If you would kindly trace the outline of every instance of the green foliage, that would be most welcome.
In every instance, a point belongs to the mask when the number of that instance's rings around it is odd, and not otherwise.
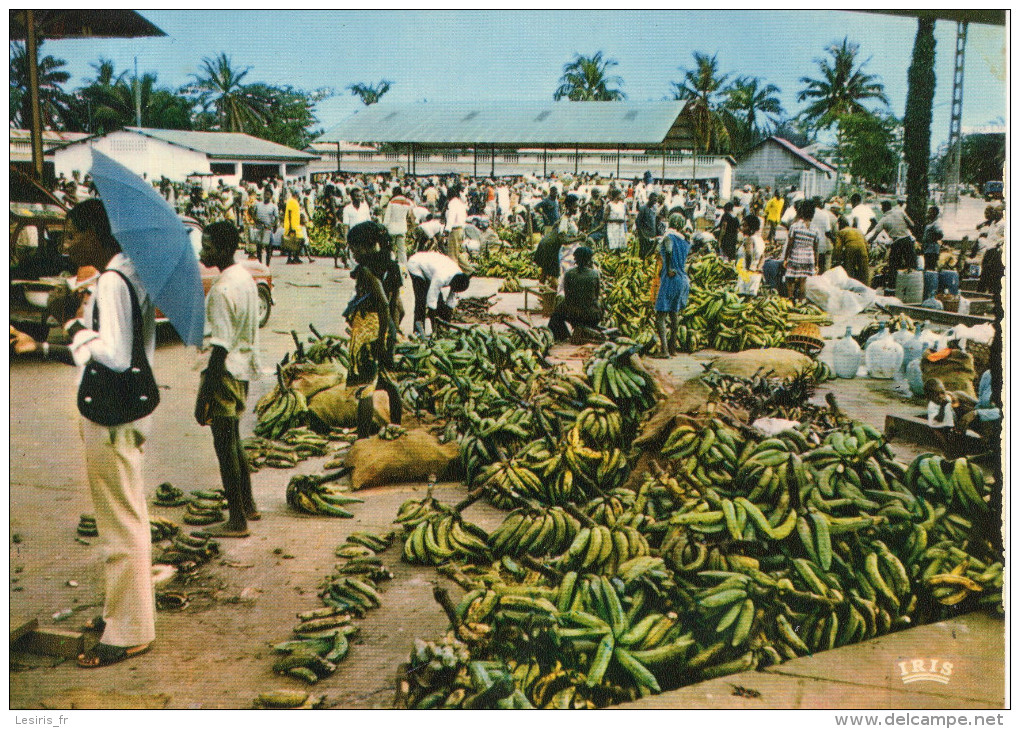
[[[988,181],[1003,179],[1005,160],[1005,134],[975,134],[963,137],[961,144],[961,158],[960,179],[962,183],[974,185],[981,187]],[[948,151],[935,161],[934,174],[941,181],[945,181],[949,163]]]
[[[857,65],[858,46],[844,38],[841,45],[832,44],[828,49],[831,59],[825,58],[816,60],[822,78],[816,79],[806,76],[800,79],[805,86],[798,94],[798,102],[810,101],[802,113],[803,117],[821,129],[827,129],[838,123],[841,117],[868,111],[863,103],[867,101],[877,101],[888,105],[888,100],[884,93],[884,88],[877,76],[864,73],[863,68],[867,61]]]
[[[684,80],[672,83],[672,99],[688,101],[681,113],[692,130],[699,149],[706,152],[725,152],[730,149],[731,135],[728,126],[732,126],[732,119],[729,110],[725,108],[726,94],[725,83],[729,75],[719,73],[717,57],[694,51],[695,65],[693,69],[680,69],[684,74]]]
[[[847,167],[848,172],[856,178],[862,179],[870,188],[881,188],[895,183],[900,152],[895,133],[899,123],[894,117],[875,115],[866,112],[846,115],[840,119],[842,143],[840,155]]]
[[[356,83],[347,87],[353,96],[358,96],[365,105],[370,105],[378,102],[384,94],[390,90],[392,83],[384,79],[377,84],[368,84]]]
[[[170,88],[156,88],[157,77],[156,73],[146,73],[137,79],[129,77],[127,70],[117,74],[112,61],[101,58],[99,64],[92,64],[98,75],[86,85],[78,89],[70,103],[71,114],[68,123],[69,127],[90,133],[106,133],[123,127],[136,125],[136,83],[141,112],[141,126],[162,129],[192,129],[191,103]]]
[[[277,87],[258,83],[247,86],[248,93],[258,100],[263,110],[265,123],[263,127],[249,131],[252,135],[296,149],[301,149],[307,146],[322,132],[313,128],[318,121],[314,114],[314,105],[310,93],[289,86]]]
[[[69,96],[61,86],[69,80],[70,74],[63,69],[66,65],[66,61],[50,56],[41,55],[43,42],[39,41],[37,48],[38,54],[38,77],[40,109],[43,127],[63,129],[69,110]],[[9,74],[9,115],[12,126],[26,129],[31,128],[31,105],[28,80],[29,72],[26,49],[24,43],[14,42],[11,46]]]
[[[730,130],[731,150],[738,155],[745,151],[769,134],[769,130],[778,120],[783,111],[779,97],[780,89],[773,84],[761,84],[762,79],[755,77],[741,77],[725,90],[726,96],[724,107],[734,123]]]
[[[576,54],[573,60],[564,65],[559,87],[554,91],[554,101],[566,98],[571,101],[612,101],[625,99],[627,95],[618,88],[611,88],[623,84],[623,79],[619,76],[607,76],[607,72],[619,63],[614,59],[603,59],[602,51],[598,51],[592,56]]]

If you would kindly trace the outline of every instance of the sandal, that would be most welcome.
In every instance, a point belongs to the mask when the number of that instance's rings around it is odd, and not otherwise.
[[[83,668],[97,668],[111,665],[147,652],[151,647],[151,643],[130,647],[121,647],[100,643],[77,657],[77,664]]]
[[[102,615],[97,615],[86,622],[82,628],[82,632],[96,633],[101,634],[104,632],[106,626],[105,621]]]

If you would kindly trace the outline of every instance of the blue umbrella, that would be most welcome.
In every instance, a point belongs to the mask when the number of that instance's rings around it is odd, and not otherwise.
[[[148,182],[114,160],[93,149],[91,174],[110,221],[112,233],[124,252],[134,263],[141,281],[155,304],[170,321],[184,343],[201,346],[204,333],[204,295],[198,263],[187,229],[172,207]]]

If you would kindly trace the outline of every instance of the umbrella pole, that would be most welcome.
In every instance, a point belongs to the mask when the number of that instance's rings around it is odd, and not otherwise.
[[[33,170],[37,180],[41,182],[43,178],[44,161],[43,156],[41,111],[39,93],[38,66],[38,41],[33,10],[25,10],[25,23],[27,31],[26,50],[26,61],[28,68],[31,114],[31,137]]]

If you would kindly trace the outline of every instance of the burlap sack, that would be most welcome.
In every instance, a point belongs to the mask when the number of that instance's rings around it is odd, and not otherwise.
[[[326,427],[352,428],[357,426],[357,413],[358,401],[355,395],[358,387],[348,387],[342,383],[316,393],[309,401],[308,406],[312,414]],[[382,427],[389,422],[389,397],[384,391],[377,391],[372,395],[375,414],[374,422]]]
[[[952,349],[947,357],[932,362],[927,355],[922,356],[920,365],[923,382],[935,378],[940,379],[947,391],[961,391],[972,397],[976,397],[976,392],[974,387],[975,373],[974,357],[962,350]]]
[[[284,380],[288,383],[291,388],[302,393],[309,400],[318,393],[335,386],[346,382],[347,374],[346,369],[336,361],[329,361],[318,364],[306,362],[288,364],[283,369]]]
[[[807,356],[792,350],[780,348],[768,348],[764,349],[753,349],[720,355],[713,362],[714,367],[722,373],[740,377],[753,377],[760,368],[763,374],[772,371],[772,376],[783,379],[795,377],[802,372],[813,367],[813,360]]]
[[[347,454],[346,464],[352,468],[352,489],[357,490],[363,488],[388,484],[424,482],[434,473],[439,480],[453,479],[460,470],[459,447],[456,441],[441,445],[437,438],[425,429],[415,429],[394,440],[385,440],[375,437],[356,441]]]

